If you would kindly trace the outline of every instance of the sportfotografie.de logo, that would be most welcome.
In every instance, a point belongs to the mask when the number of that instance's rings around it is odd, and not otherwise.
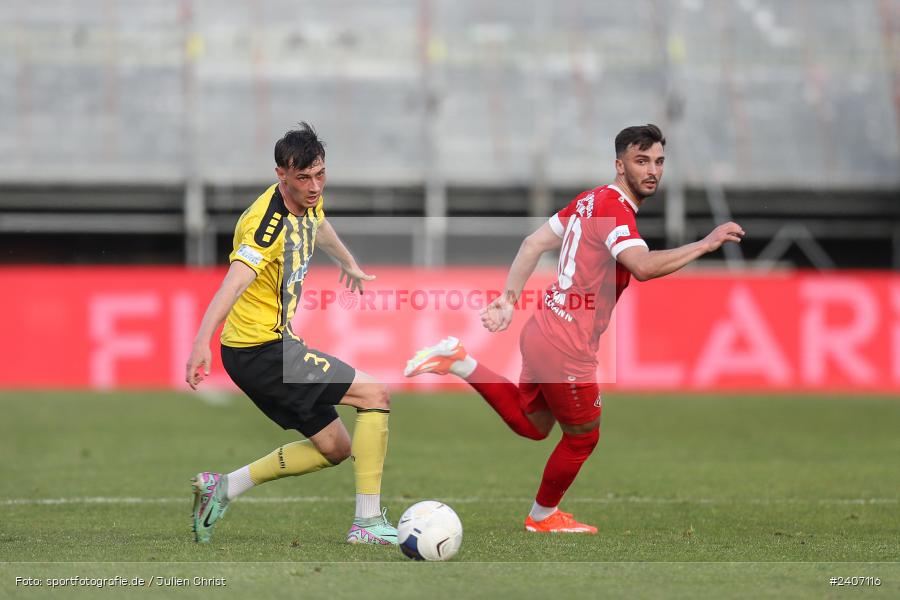
[[[502,295],[500,290],[477,290],[411,288],[388,290],[365,290],[361,292],[326,290],[304,290],[301,295],[301,309],[308,311],[321,310],[374,311],[481,310]],[[532,309],[536,307],[547,307],[549,301],[553,305],[569,311],[595,310],[597,306],[597,295],[592,293],[584,294],[550,293],[542,289],[525,289],[514,306],[518,310]]]

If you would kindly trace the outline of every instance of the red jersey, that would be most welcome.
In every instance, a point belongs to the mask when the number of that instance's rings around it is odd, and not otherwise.
[[[638,246],[648,247],[637,231],[636,220],[637,206],[615,185],[607,185],[582,193],[549,219],[550,227],[562,240],[556,281],[548,287],[536,312],[535,318],[543,334],[553,346],[573,359],[584,362],[595,362],[601,334],[606,330],[616,302],[630,281],[631,273],[616,261],[618,254],[627,248]]]

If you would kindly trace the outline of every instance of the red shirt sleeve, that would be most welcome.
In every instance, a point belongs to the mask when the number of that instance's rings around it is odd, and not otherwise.
[[[569,218],[576,213],[579,203],[593,194],[593,191],[585,191],[574,199],[562,209],[550,217],[548,222],[552,230],[558,237],[562,238],[568,225]]]
[[[647,244],[641,237],[638,231],[634,211],[624,198],[606,200],[605,205],[604,216],[610,217],[615,220],[614,227],[606,234],[605,243],[613,258],[617,258],[618,254],[628,248],[639,246],[647,248]]]

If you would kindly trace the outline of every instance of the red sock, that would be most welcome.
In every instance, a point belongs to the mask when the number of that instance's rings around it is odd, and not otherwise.
[[[467,381],[491,406],[514,432],[524,437],[537,440],[547,437],[536,429],[521,408],[521,396],[517,386],[493,372],[479,363]]]
[[[536,497],[536,502],[546,508],[558,506],[562,498],[577,475],[582,465],[590,455],[599,440],[599,428],[589,433],[574,435],[563,433],[562,438],[549,458],[545,468],[539,490]]]

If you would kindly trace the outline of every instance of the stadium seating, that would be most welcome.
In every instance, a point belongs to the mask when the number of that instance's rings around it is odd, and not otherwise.
[[[89,0],[76,3],[0,6],[0,27],[17,35],[0,36],[0,143],[0,230],[5,235],[43,233],[61,240],[74,260],[86,250],[66,235],[103,233],[121,261],[162,260],[209,262],[222,252],[192,253],[191,242],[224,245],[238,213],[271,177],[271,142],[300,118],[314,123],[328,144],[332,215],[424,216],[428,186],[446,188],[449,215],[542,215],[583,188],[605,182],[611,177],[612,138],[623,125],[654,121],[665,127],[670,141],[670,184],[683,189],[687,199],[684,239],[701,234],[713,221],[708,191],[723,190],[731,214],[756,236],[746,251],[755,258],[779,235],[794,241],[808,234],[836,266],[900,266],[900,132],[894,86],[898,76],[898,2],[821,0],[814,4],[752,1],[710,5],[700,0],[652,4],[574,0],[527,5],[514,1],[342,2],[340,12],[306,1],[300,18],[295,2],[156,3]],[[130,253],[113,238],[127,232],[179,240],[177,253]],[[665,244],[663,201],[648,206],[641,225],[649,239]],[[200,189],[204,219],[199,228],[185,228],[185,188]],[[806,252],[777,255],[789,264],[822,266]],[[414,247],[410,237],[395,237],[387,227],[392,249]],[[499,245],[496,260],[507,261],[509,244]],[[527,224],[508,230],[513,240]]]

